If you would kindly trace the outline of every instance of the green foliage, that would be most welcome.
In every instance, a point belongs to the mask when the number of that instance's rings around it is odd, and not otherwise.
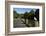
[[[19,17],[19,13],[18,15],[17,11],[12,11],[14,12],[13,15],[14,18],[18,18]]]
[[[24,18],[28,18],[28,12],[25,12],[24,17]]]
[[[34,15],[34,10],[33,9],[29,12],[30,13],[26,12],[23,14],[16,13],[18,12],[14,10],[13,12],[15,13],[13,13],[14,17],[14,18],[18,18],[19,17],[27,19],[33,17]]]
[[[25,12],[24,17],[25,18],[30,18],[34,16],[34,13],[33,9],[28,13],[29,12]]]

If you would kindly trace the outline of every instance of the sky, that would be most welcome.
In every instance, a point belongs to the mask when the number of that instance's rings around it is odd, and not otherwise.
[[[17,13],[22,14],[26,13],[24,12],[29,12],[33,9],[29,8],[14,8],[13,10],[17,11]]]

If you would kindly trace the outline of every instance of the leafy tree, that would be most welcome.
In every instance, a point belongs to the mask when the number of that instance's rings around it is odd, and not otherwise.
[[[28,17],[28,12],[25,12],[24,17],[24,18],[28,18],[27,15]]]
[[[34,14],[34,10],[33,9],[29,12],[32,14]]]
[[[28,12],[25,12],[24,16],[25,22],[26,25],[26,20],[28,17]]]
[[[33,19],[34,17],[34,10],[33,9],[29,12],[28,17],[28,19]]]
[[[13,10],[13,16],[15,19],[16,15],[15,17],[16,12],[17,11]]]
[[[14,18],[18,18],[19,14],[18,15],[17,11],[14,10],[13,13],[14,11],[13,16],[14,14]]]
[[[28,14],[28,22],[29,22],[29,25],[31,23],[31,25],[33,27],[35,26],[35,23],[34,23],[34,10],[33,9],[29,12],[29,14]],[[30,25],[29,26],[30,26]]]

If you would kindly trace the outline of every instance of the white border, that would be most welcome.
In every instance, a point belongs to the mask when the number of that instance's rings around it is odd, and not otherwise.
[[[38,30],[42,30],[42,6],[34,6],[30,5],[32,6],[28,6],[24,5],[26,6],[22,5],[10,5],[10,32],[14,32],[21,31],[33,31]],[[28,27],[22,28],[13,28],[13,8],[33,8],[40,9],[39,14],[40,12],[39,16],[39,20],[41,21],[39,21],[40,25],[39,27],[34,27],[26,28]]]

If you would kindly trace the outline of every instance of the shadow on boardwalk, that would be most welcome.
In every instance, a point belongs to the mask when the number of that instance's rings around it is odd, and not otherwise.
[[[31,21],[33,20],[30,21],[26,20],[26,24],[25,25],[25,20],[24,19],[16,18],[18,19],[14,19],[14,29],[16,27],[20,28],[18,27],[33,27],[34,24],[34,27],[38,27],[38,21]]]

